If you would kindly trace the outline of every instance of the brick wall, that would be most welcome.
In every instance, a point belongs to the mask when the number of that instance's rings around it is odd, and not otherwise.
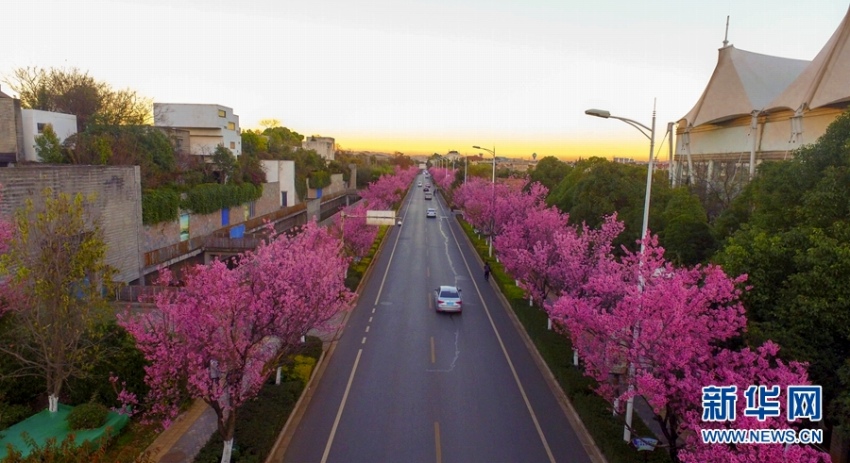
[[[137,166],[35,166],[0,168],[0,180],[3,196],[0,206],[0,216],[10,218],[16,210],[24,207],[27,199],[38,201],[44,188],[73,195],[79,193],[95,196],[92,210],[101,223],[107,248],[106,263],[119,271],[116,280],[126,282],[139,278],[141,265],[140,233],[141,229],[141,201],[140,172]]]

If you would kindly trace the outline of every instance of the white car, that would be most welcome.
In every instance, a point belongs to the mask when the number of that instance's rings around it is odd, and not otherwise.
[[[423,185],[421,181],[419,182],[418,183],[418,187],[422,187],[422,185]]]
[[[426,212],[426,217],[429,218],[436,218],[436,209],[434,208],[428,208]]]
[[[462,310],[462,304],[461,291],[459,288],[452,286],[441,286],[435,290],[435,294],[436,312],[456,312],[460,313]]]

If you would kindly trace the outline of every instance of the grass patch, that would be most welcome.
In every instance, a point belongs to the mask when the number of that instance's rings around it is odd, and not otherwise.
[[[296,373],[284,375],[280,385],[275,385],[273,374],[255,399],[245,404],[238,410],[232,457],[232,463],[261,463],[265,461],[301,394],[306,384],[302,383],[303,370]],[[220,463],[223,441],[216,431],[195,459],[195,463]],[[313,358],[315,364],[322,352],[322,342],[318,337],[308,336],[306,346],[297,355]]]
[[[610,463],[628,463],[642,461],[650,463],[670,463],[671,459],[665,449],[658,449],[645,455],[622,441],[624,421],[621,416],[613,416],[610,404],[594,392],[597,383],[591,378],[584,376],[582,372],[572,365],[573,353],[569,338],[547,328],[548,315],[540,307],[530,307],[522,289],[515,286],[515,280],[506,273],[502,265],[494,259],[487,257],[489,252],[486,237],[478,236],[471,225],[459,217],[459,222],[481,258],[490,263],[495,281],[542,357],[576,410],[597,445]],[[638,436],[650,436],[654,435],[636,414],[633,426]]]

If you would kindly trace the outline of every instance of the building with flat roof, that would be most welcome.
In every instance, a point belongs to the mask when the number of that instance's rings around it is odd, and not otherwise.
[[[155,103],[154,104],[154,124],[158,127],[167,127],[185,130],[189,132],[189,148],[181,147],[185,152],[195,155],[212,155],[218,145],[226,147],[237,157],[241,155],[241,130],[239,124],[239,116],[234,113],[232,108],[216,104]]]

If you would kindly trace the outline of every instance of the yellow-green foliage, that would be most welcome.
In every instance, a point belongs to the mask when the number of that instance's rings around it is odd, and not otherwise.
[[[309,356],[297,355],[292,358],[293,364],[286,369],[287,376],[292,377],[290,378],[300,380],[305,386],[309,380],[313,369],[317,360]]]

